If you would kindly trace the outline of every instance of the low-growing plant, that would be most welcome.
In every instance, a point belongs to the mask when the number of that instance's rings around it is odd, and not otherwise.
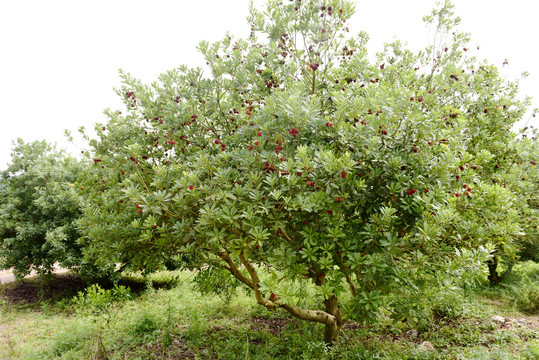
[[[128,300],[133,296],[129,288],[122,286],[114,285],[113,289],[103,289],[97,283],[87,288],[85,293],[80,291],[74,301],[78,308],[79,313],[86,315],[97,325],[97,330],[93,340],[96,349],[91,353],[99,359],[108,359],[107,350],[103,340],[102,334],[105,329],[109,329],[112,322],[118,314],[121,308],[122,302]]]
[[[74,360],[81,355],[88,346],[88,344],[93,338],[94,327],[82,321],[78,321],[65,329],[61,329],[56,333],[52,344],[50,347],[50,352],[55,356],[66,358],[70,358],[69,352]]]

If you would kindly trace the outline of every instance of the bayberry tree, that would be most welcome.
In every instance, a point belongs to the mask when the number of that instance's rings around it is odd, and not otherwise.
[[[25,143],[19,138],[14,145],[11,162],[6,170],[1,173],[0,184],[0,269],[13,268],[14,273],[19,279],[34,270],[39,274],[50,273],[56,263],[65,268],[79,268],[82,261],[82,252],[77,240],[80,236],[74,222],[81,214],[80,199],[74,188],[77,174],[81,168],[78,160],[65,154],[44,141]]]
[[[347,25],[355,6],[347,0],[281,2],[270,0],[264,13],[251,6],[249,19],[252,31],[248,39],[235,39],[230,35],[215,43],[200,42],[198,50],[204,55],[208,72],[181,66],[161,75],[158,82],[147,85],[121,71],[123,86],[116,91],[125,101],[126,111],[107,110],[108,123],[96,125],[97,139],[89,139],[90,151],[86,153],[92,164],[82,185],[86,206],[80,224],[87,258],[105,265],[120,263],[150,271],[162,265],[170,256],[183,255],[194,265],[222,267],[253,291],[257,302],[269,309],[283,308],[295,317],[325,324],[325,342],[335,343],[345,319],[374,320],[384,294],[413,292],[418,281],[445,284],[448,277],[479,269],[497,241],[510,242],[518,231],[517,194],[503,188],[507,170],[515,166],[509,145],[516,138],[510,127],[522,117],[529,103],[517,99],[517,84],[502,80],[495,66],[480,62],[467,51],[469,36],[454,29],[459,24],[449,1],[424,19],[437,35],[424,51],[414,53],[395,40],[369,61],[366,34],[347,37]],[[314,285],[318,301],[305,308],[304,295],[296,285],[306,281]],[[412,318],[412,311],[402,306],[395,314],[397,321]],[[480,232],[474,222],[488,210]],[[496,209],[496,202],[504,200],[504,209]],[[516,185],[525,180],[511,179]]]

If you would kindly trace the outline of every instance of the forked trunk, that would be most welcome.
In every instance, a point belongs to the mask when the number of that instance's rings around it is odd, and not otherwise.
[[[339,338],[340,330],[343,324],[343,314],[342,310],[338,308],[338,298],[333,295],[324,301],[326,309],[326,312],[336,317],[336,321],[330,324],[326,323],[325,327],[324,336],[324,342],[331,346],[337,343]]]
[[[492,286],[498,285],[500,283],[504,280],[506,276],[510,274],[514,265],[513,261],[509,263],[507,268],[500,276],[498,272],[498,267],[499,261],[498,256],[494,256],[492,259],[487,262],[488,267],[489,271],[489,275],[488,278]]]

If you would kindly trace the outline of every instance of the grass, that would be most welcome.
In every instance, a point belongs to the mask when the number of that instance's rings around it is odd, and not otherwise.
[[[539,288],[539,264],[525,263],[516,266],[514,272],[504,285],[493,288],[486,285],[474,290],[464,305],[474,309],[456,316],[434,317],[427,327],[412,329],[401,323],[394,324],[384,315],[377,324],[366,327],[356,323],[348,323],[342,331],[339,344],[331,348],[326,347],[322,340],[322,326],[293,319],[281,311],[269,312],[256,304],[251,294],[241,288],[227,294],[228,298],[195,291],[194,274],[189,272],[163,272],[153,275],[149,281],[136,276],[125,277],[123,282],[136,291],[136,295],[127,300],[114,299],[102,312],[88,313],[88,303],[83,307],[73,299],[74,293],[66,289],[52,297],[42,285],[41,298],[32,304],[10,304],[6,298],[16,284],[3,285],[0,289],[0,359],[104,359],[105,355],[110,359],[539,359],[539,316],[533,314],[534,300],[527,295]],[[493,314],[515,319],[509,324],[500,324],[491,320]],[[39,279],[31,279],[28,284],[39,285]],[[95,305],[100,299],[93,298]],[[518,323],[525,318],[528,322]]]

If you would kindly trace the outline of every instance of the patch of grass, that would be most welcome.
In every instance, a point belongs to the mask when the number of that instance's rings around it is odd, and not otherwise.
[[[484,298],[494,301],[498,307],[502,306],[505,311],[520,312],[530,315],[539,314],[539,264],[532,261],[527,261],[518,263],[514,266],[512,271],[503,282],[496,286],[490,286],[486,285],[476,291],[477,293]]]
[[[525,326],[497,324],[489,319],[491,314],[522,316],[518,311],[518,304],[508,287],[479,289],[481,303],[465,297],[461,299],[460,307],[450,303],[452,298],[441,298],[431,305],[434,317],[427,319],[427,326],[411,329],[407,323],[393,323],[386,312],[382,313],[378,324],[368,326],[348,322],[341,332],[340,342],[330,349],[322,341],[323,327],[319,324],[292,319],[283,309],[270,312],[256,303],[252,295],[240,290],[232,293],[228,301],[213,294],[200,295],[193,283],[194,272],[163,272],[146,278],[136,274],[130,276],[128,280],[141,286],[137,297],[120,302],[117,306],[117,314],[109,321],[107,326],[99,328],[93,321],[81,313],[78,305],[68,299],[57,301],[44,301],[34,306],[0,304],[0,359],[88,359],[96,352],[95,341],[99,334],[109,359],[165,359],[169,358],[200,359],[434,359],[537,359],[539,332]],[[512,280],[511,287],[527,282],[523,276]],[[506,298],[503,302],[496,302],[494,295],[502,295]],[[517,266],[516,275],[527,274]],[[535,267],[527,265],[526,271]],[[47,304],[44,312],[43,302]]]

